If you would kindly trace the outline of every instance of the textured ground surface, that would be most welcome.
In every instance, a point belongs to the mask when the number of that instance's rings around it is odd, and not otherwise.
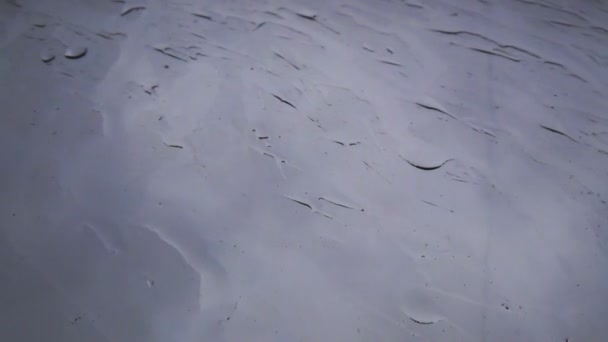
[[[211,1],[1,0],[0,11],[0,341],[574,341],[607,341],[608,332],[608,5],[605,1],[545,0]]]

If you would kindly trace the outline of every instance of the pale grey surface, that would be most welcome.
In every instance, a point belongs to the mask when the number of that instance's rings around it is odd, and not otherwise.
[[[608,5],[603,1],[548,0],[310,1],[217,1],[3,0],[0,6],[0,341],[570,341],[608,341]]]

